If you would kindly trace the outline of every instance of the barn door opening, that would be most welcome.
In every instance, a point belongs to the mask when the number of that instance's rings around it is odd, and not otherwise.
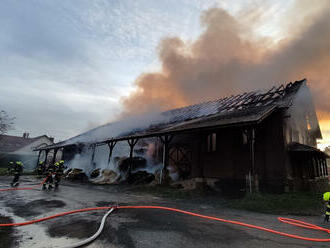
[[[192,151],[190,147],[188,145],[184,144],[174,144],[170,149],[169,153],[169,157],[170,161],[169,162],[171,169],[177,173],[179,181],[180,180],[184,180],[189,178],[191,173],[192,161]]]

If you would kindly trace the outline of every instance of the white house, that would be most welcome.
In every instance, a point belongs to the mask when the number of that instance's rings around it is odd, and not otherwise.
[[[14,161],[19,160],[23,162],[25,170],[33,170],[36,164],[38,156],[38,152],[33,150],[41,147],[53,144],[55,139],[47,136],[48,135],[37,136],[39,137],[30,138],[28,133],[24,133],[23,136],[0,135],[0,167],[6,167],[10,161]]]

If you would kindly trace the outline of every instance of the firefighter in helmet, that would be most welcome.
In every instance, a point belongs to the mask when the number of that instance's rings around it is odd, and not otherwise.
[[[45,171],[45,168],[44,161],[40,161],[37,166],[36,171],[38,175],[43,175]]]
[[[18,186],[19,184],[19,179],[23,171],[23,163],[19,161],[15,161],[17,162],[13,163],[12,171],[14,175],[13,182],[12,180],[11,186],[14,187]]]
[[[47,176],[46,180],[43,185],[42,189],[44,190],[48,188],[48,190],[51,190],[53,187],[55,168],[56,167],[52,164],[49,164],[46,171],[46,176]]]
[[[330,192],[327,192],[323,194],[323,199],[326,203],[325,217],[324,222],[329,222],[330,212]]]
[[[55,183],[55,189],[58,189],[59,184],[65,168],[64,161],[65,160],[60,160],[60,161],[55,163],[55,179],[54,177]]]

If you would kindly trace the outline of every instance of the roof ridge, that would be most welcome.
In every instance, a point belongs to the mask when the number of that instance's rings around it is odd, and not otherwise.
[[[258,89],[233,95],[202,102],[177,108],[168,110],[160,113],[165,115],[172,114],[182,111],[186,109],[192,108],[210,103],[218,102],[219,103],[224,103],[226,105],[218,108],[223,110],[227,107],[233,106],[234,105],[238,105],[235,107],[239,107],[243,105],[246,106],[252,103],[257,103],[270,98],[266,98],[266,96],[271,96],[272,99],[275,94],[279,95],[275,98],[279,97],[283,97],[288,90],[293,86],[304,82],[306,79],[301,80],[293,82],[295,83],[290,82],[284,85],[282,84],[278,86],[273,86],[265,91]],[[244,100],[242,104],[235,104],[235,100],[243,98],[243,96],[248,97],[241,100]],[[253,93],[254,99],[249,99]]]

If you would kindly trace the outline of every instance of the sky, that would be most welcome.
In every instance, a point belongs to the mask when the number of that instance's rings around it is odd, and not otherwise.
[[[280,1],[270,0],[266,1],[256,0],[164,0],[160,1],[146,0],[82,0],[78,1],[70,0],[55,1],[51,0],[31,0],[27,1],[11,0],[1,0],[0,5],[0,25],[2,29],[0,33],[0,109],[7,111],[9,115],[16,117],[14,128],[9,134],[20,135],[24,132],[29,132],[30,136],[47,135],[54,137],[56,141],[63,140],[100,125],[118,119],[127,108],[127,101],[140,86],[135,82],[144,73],[158,70],[163,66],[158,52],[162,49],[162,41],[168,37],[177,37],[189,44],[195,42],[205,31],[201,18],[204,12],[213,8],[221,8],[234,16],[242,17],[245,23],[252,23],[256,17],[259,23],[253,26],[253,37],[262,37],[268,41],[262,44],[272,47],[280,44],[282,40],[290,36],[288,29],[289,24],[282,23],[297,2],[292,0]],[[326,128],[328,121],[323,119],[323,130],[330,135],[330,131]],[[295,21],[299,22],[299,16],[294,16]],[[262,4],[262,13],[258,12]]]

